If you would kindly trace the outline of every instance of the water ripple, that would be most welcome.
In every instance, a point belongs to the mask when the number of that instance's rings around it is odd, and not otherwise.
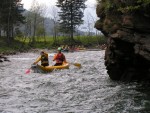
[[[35,73],[25,74],[25,71],[29,68],[31,64],[37,57],[39,53],[21,53],[23,54],[9,56],[10,62],[5,62],[0,64],[0,113],[146,113],[150,112],[150,103],[149,90],[146,90],[146,86],[142,86],[137,83],[125,84],[127,83],[118,82],[110,80],[104,65],[104,51],[84,51],[86,52],[64,53],[66,57],[69,62],[77,62],[82,64],[82,68],[79,69],[73,65],[71,65],[69,70],[65,70],[53,71],[54,72],[44,74],[40,73]],[[54,64],[52,61],[52,57],[50,57],[50,64]]]

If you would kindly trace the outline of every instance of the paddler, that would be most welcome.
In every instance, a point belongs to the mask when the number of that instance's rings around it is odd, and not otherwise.
[[[45,67],[45,66],[49,66],[48,53],[44,52],[45,51],[41,51],[40,54],[40,55],[37,59],[33,64],[35,65],[36,64],[40,61],[41,61],[41,65]]]
[[[54,66],[59,66],[63,64],[63,62],[67,62],[66,61],[65,55],[61,52],[62,50],[62,48],[60,46],[57,50],[57,55],[56,53],[53,59],[53,61],[57,61],[56,62]]]

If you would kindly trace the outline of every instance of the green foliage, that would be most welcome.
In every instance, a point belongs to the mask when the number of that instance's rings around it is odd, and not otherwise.
[[[118,11],[121,11],[123,13],[128,12],[132,12],[137,10],[140,9],[141,6],[139,5],[135,6],[128,6],[121,8],[123,7],[118,8]]]
[[[145,6],[149,5],[150,4],[150,0],[138,0],[137,3],[141,3]]]
[[[34,44],[36,36],[37,37],[42,37],[42,36],[44,37],[46,33],[45,27],[46,28],[45,22],[46,18],[44,17],[45,11],[44,9],[46,8],[44,6],[39,4],[38,2],[34,1],[30,10],[31,11],[26,11],[25,15],[26,19],[25,27],[24,32],[25,32],[24,35],[27,36],[31,36],[29,37],[33,36],[32,37],[31,39],[30,37],[32,45]]]
[[[17,28],[15,30],[15,36],[18,37],[23,37],[23,33]]]
[[[51,48],[57,46],[55,47],[62,45],[70,45],[70,39],[66,37],[61,36],[59,37],[58,38],[58,45],[53,45],[54,42],[53,37],[46,37],[46,44],[44,38],[40,37],[38,39],[33,47],[38,48]],[[74,37],[75,39],[75,43],[73,44],[88,46],[86,47],[90,46],[93,46],[106,43],[106,40],[104,36],[102,35],[98,36],[78,36]],[[26,38],[25,44],[27,45],[29,43],[30,39],[29,37],[27,40]],[[15,39],[22,42],[25,40],[22,38],[17,38]]]
[[[24,38],[20,38],[16,37],[14,41],[11,43],[14,43],[10,46],[7,46],[7,44],[5,40],[5,37],[1,37],[3,38],[0,38],[0,43],[1,47],[0,49],[0,53],[10,53],[18,51],[23,51],[28,50],[32,48],[43,49],[54,49],[58,47],[58,46],[65,45],[69,45],[69,38],[63,37],[58,37],[58,45],[53,45],[54,41],[53,43],[53,38],[51,37],[46,37],[46,43],[45,40],[41,37],[37,38],[39,39],[38,41],[36,40],[35,44],[31,46],[30,44],[29,46],[30,38],[27,38],[25,41]],[[100,35],[101,36],[91,36],[89,37],[85,36],[81,36],[75,37],[75,41],[76,41],[75,45],[82,45],[86,47],[93,47],[93,48],[97,46],[98,45],[106,43],[106,41],[105,37]]]
[[[24,10],[20,10],[21,6],[23,9],[23,4],[22,6],[21,1],[15,0],[1,0],[0,5],[0,30],[3,30],[1,31],[6,32],[6,38],[7,36],[6,40],[8,44],[9,45],[13,39],[14,36],[12,35],[14,34],[13,31],[14,33],[13,29],[15,25],[19,25],[20,23],[24,23],[24,19],[26,19],[22,16],[21,12]]]
[[[113,5],[112,1],[105,0],[107,1],[104,3],[105,9],[105,13],[109,12],[110,10],[111,12],[114,7],[114,3]]]
[[[103,5],[104,6],[104,10],[106,14],[112,12],[119,12],[123,13],[134,12],[139,10],[143,10],[143,8],[150,7],[150,0],[130,0],[126,1],[114,0],[115,1],[111,0],[112,1],[108,0],[97,0],[98,3]]]
[[[73,37],[73,33],[75,30],[75,28],[83,23],[83,20],[82,19],[84,15],[83,16],[83,11],[86,7],[84,3],[87,0],[58,0],[57,4],[57,8],[58,7],[62,10],[59,12],[60,20],[59,22],[60,26],[60,31],[64,33],[70,34],[71,36],[72,39]]]
[[[76,37],[74,38],[80,42],[79,44],[84,45],[86,47],[94,47],[98,45],[106,43],[106,39],[103,35],[101,36],[86,36]]]
[[[6,37],[1,37],[0,40],[0,45],[1,45],[0,49],[0,53],[5,53],[5,54],[9,53],[13,53],[19,51],[24,51],[29,49],[30,47],[26,44],[21,41],[15,40],[14,40],[10,46],[7,46],[7,44],[5,40],[6,40]]]
[[[139,10],[143,10],[144,8],[149,7],[150,3],[150,0],[141,0],[133,1],[133,0],[128,3],[127,4],[127,1],[123,7],[119,7],[118,10],[119,11],[123,12],[121,13],[130,12],[134,12]]]
[[[44,36],[45,32],[45,30],[44,26],[39,26],[37,29],[37,33],[36,31],[37,35],[38,36]]]
[[[20,1],[14,0],[1,0],[0,5],[0,20],[2,25],[5,24],[7,24],[8,20],[9,19],[10,19],[10,23],[13,24],[17,24],[15,23],[19,22],[23,23],[24,17],[22,15],[20,10],[19,9],[19,5],[21,4]]]

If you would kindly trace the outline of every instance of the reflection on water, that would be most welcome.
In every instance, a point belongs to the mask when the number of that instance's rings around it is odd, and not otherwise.
[[[54,71],[51,73],[44,74],[40,73],[35,73],[25,74],[25,72],[31,65],[37,57],[39,53],[26,53],[18,55],[9,56],[10,62],[5,62],[0,64],[0,113],[146,113],[150,112],[150,91],[146,89],[150,86],[143,86],[139,84],[135,83],[126,84],[121,82],[117,82],[110,80],[106,72],[104,64],[104,51],[85,51],[87,52],[64,53],[69,62],[77,62],[82,64],[82,68],[79,69],[72,65],[69,70]],[[49,56],[50,64],[55,64],[52,61],[52,55]]]

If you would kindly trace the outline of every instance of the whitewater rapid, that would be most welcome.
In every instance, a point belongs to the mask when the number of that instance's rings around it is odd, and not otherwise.
[[[73,65],[70,66],[70,69],[55,71],[48,73],[33,73],[31,70],[30,74],[25,74],[25,72],[31,65],[37,57],[38,57],[39,53],[23,53],[15,55],[9,56],[8,55],[8,59],[12,62],[6,62],[0,63],[0,113],[146,113],[150,112],[150,105],[149,90],[147,91],[145,87],[137,83],[125,83],[113,81],[108,76],[106,68],[104,65],[104,51],[83,51],[85,52],[80,52],[64,53],[68,62],[73,62],[81,63],[82,67],[83,68],[79,69]],[[52,55],[49,55],[50,64],[55,64],[52,61]]]

